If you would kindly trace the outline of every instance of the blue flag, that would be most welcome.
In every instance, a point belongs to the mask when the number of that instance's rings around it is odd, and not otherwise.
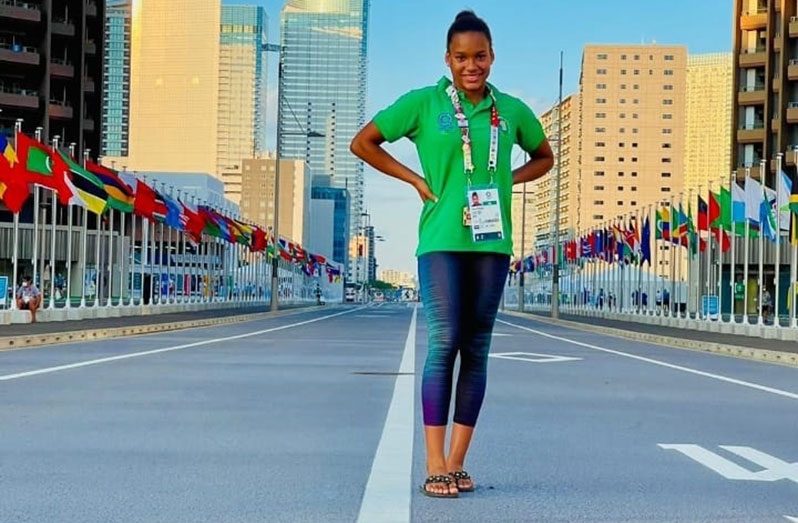
[[[642,258],[640,263],[647,262],[651,267],[651,250],[650,241],[651,233],[650,220],[647,215],[642,229],[641,248],[641,256]]]

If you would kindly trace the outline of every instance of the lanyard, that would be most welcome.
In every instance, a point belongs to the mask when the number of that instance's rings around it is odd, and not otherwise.
[[[469,124],[468,120],[465,114],[457,91],[453,84],[450,84],[446,91],[450,98],[455,112],[455,116],[458,126],[461,130],[464,170],[466,177],[470,180],[474,170]],[[491,89],[488,93],[492,100],[491,113],[491,118],[490,139],[488,163],[488,170],[491,176],[491,184],[497,167],[499,129],[500,121],[495,97]]]

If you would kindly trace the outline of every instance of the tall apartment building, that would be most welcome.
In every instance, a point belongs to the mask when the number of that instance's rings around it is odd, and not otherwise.
[[[129,157],[123,160],[130,170],[143,171],[203,172],[218,176],[218,128],[221,5],[219,0],[136,0],[133,4],[131,24],[131,72],[129,130]]]
[[[731,156],[731,116],[733,98],[732,85],[733,62],[731,53],[711,53],[688,56],[687,75],[685,162],[684,187],[688,191],[707,190],[710,184],[716,190],[719,183],[724,182],[728,185]]]
[[[385,269],[379,272],[379,279],[385,282],[398,287],[413,288],[417,287],[414,274],[393,269]]]
[[[313,175],[328,175],[332,186],[348,190],[352,196],[350,204],[350,234],[356,234],[363,205],[363,163],[349,152],[349,143],[364,123],[365,117],[367,36],[369,7],[369,0],[287,0],[281,14],[282,72],[280,76],[280,120],[278,124],[281,142],[281,153],[287,158],[303,159]]]
[[[560,230],[563,235],[579,228],[582,222],[579,210],[580,199],[578,154],[579,150],[580,111],[579,94],[573,94],[564,98],[562,104],[562,145],[560,145],[558,103],[540,116],[541,123],[555,155],[555,165],[548,175],[527,184],[527,220],[525,246],[525,254],[548,244],[553,236],[556,193],[557,168],[561,168],[560,185]],[[514,193],[513,221],[520,225],[514,225],[514,245],[520,241],[521,235],[522,210],[520,206],[522,186],[516,186]],[[521,251],[516,246],[516,253]]]
[[[685,150],[687,49],[683,46],[647,45],[589,45],[584,47],[580,85],[581,144],[580,157],[580,228],[584,229],[633,212],[650,204],[665,201],[681,192],[684,186]]]
[[[311,204],[312,209],[310,230],[308,234],[308,248],[315,252],[327,255],[344,266],[348,266],[349,224],[349,204],[350,196],[347,190],[329,186],[329,177],[323,176],[315,176],[312,181]]]
[[[263,7],[236,5],[222,5],[222,15],[219,67],[219,96],[217,158],[216,172],[224,181],[226,197],[236,202],[240,201],[242,192],[242,160],[254,157],[265,150],[265,116],[266,70],[263,48],[267,41],[267,18]]]
[[[105,3],[94,0],[63,0],[59,2],[7,1],[0,2],[0,111],[0,133],[11,134],[16,119],[23,119],[23,131],[32,135],[37,127],[41,127],[43,139],[47,141],[58,135],[65,144],[74,142],[78,151],[90,149],[95,156],[100,150],[101,106],[103,87],[102,81]]]
[[[798,23],[796,3],[783,0],[735,0],[733,20],[733,50],[734,62],[733,75],[734,101],[732,111],[733,134],[730,166],[737,174],[738,179],[742,181],[747,166],[751,167],[752,176],[761,179],[760,160],[771,160],[769,170],[771,174],[765,173],[764,179],[768,186],[774,187],[775,155],[780,152],[784,153],[785,170],[795,169],[798,152],[798,50]]]
[[[280,168],[279,211],[278,231],[280,235],[305,245],[307,244],[307,229],[309,222],[311,187],[310,173],[306,168],[302,160],[281,159]],[[263,226],[272,227],[274,222],[274,193],[276,160],[274,156],[267,155],[262,157],[243,160],[242,181],[242,193],[240,201],[241,214],[246,219]]]
[[[130,40],[132,0],[106,0],[104,64],[103,76],[102,137],[101,156],[123,157],[128,155],[130,78]]]

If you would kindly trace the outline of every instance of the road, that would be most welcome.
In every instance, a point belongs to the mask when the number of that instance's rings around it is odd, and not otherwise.
[[[389,303],[382,306],[335,308],[230,325],[81,344],[69,344],[0,353],[0,522],[130,522],[485,521],[681,521],[798,522],[798,369],[646,344],[554,326],[526,317],[500,315],[492,348],[487,396],[467,467],[479,485],[477,491],[454,500],[428,499],[417,490],[425,475],[421,414],[417,398],[427,340],[422,308]]]

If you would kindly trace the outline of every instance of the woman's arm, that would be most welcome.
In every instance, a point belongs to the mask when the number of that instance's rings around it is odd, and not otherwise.
[[[407,183],[414,187],[423,201],[429,200],[437,201],[437,197],[432,193],[423,177],[420,176],[398,161],[380,145],[386,141],[374,123],[370,122],[354,137],[350,145],[350,151],[375,169],[383,173]]]
[[[533,181],[543,176],[550,171],[554,163],[554,155],[548,142],[545,138],[535,152],[531,154],[530,160],[526,163],[513,171],[513,184],[518,184]]]

